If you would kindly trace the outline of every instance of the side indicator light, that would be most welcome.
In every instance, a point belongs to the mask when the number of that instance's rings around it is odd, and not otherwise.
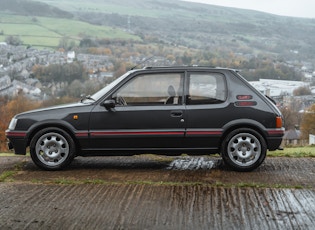
[[[253,98],[252,95],[238,95],[236,96],[237,100],[251,100]]]
[[[73,115],[73,119],[76,120],[78,120],[78,115]]]

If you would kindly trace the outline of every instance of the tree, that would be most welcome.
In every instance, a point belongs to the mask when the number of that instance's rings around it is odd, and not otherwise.
[[[122,75],[126,72],[126,64],[122,62],[115,62],[114,65],[114,78],[116,78]]]
[[[86,47],[93,47],[97,46],[96,42],[90,38],[84,38],[80,41],[79,46],[83,48]]]
[[[66,50],[68,46],[69,41],[68,37],[62,37],[59,41],[58,47],[60,48],[64,48]]]
[[[285,127],[286,130],[293,129],[298,123],[298,113],[290,108],[291,107],[285,107],[280,109],[285,121],[284,123]]]
[[[5,39],[5,42],[10,45],[17,46],[18,46],[22,44],[23,44],[23,43],[19,36],[15,36],[9,35],[11,36],[7,36]]]
[[[5,103],[0,103],[0,115],[1,113],[0,120],[0,151],[7,151],[5,133],[5,131],[8,127],[10,121],[12,117],[16,114],[29,110],[37,108],[40,106],[40,103],[28,100],[22,93],[15,98],[10,101],[2,100]]]
[[[302,118],[301,126],[302,138],[304,139],[308,139],[309,135],[310,134],[311,134],[315,135],[315,104],[312,105],[312,106],[305,110],[305,111]]]
[[[311,91],[309,87],[308,87],[303,86],[299,87],[293,91],[293,95],[296,96],[311,95]]]
[[[76,79],[80,80],[84,80],[87,79],[87,75],[85,70],[83,64],[79,62],[72,62],[74,63],[69,63],[62,65],[56,64],[52,64],[48,66],[43,66],[35,65],[32,69],[34,76],[42,82],[46,83],[51,82],[63,82],[65,81],[69,83]]]
[[[95,93],[96,92],[101,89],[102,85],[99,82],[90,80],[86,80],[84,83],[84,94],[87,95],[91,95]]]
[[[84,85],[78,80],[74,80],[70,85],[68,88],[68,95],[72,97],[79,98],[80,98],[83,93],[84,95]]]
[[[191,65],[192,59],[192,58],[191,54],[190,54],[186,52],[185,52],[183,56],[181,58],[180,56],[181,62],[183,65]]]
[[[78,98],[75,98],[67,96],[62,96],[64,97],[52,97],[51,99],[43,101],[41,106],[43,107],[47,107],[56,105],[65,104],[76,102],[78,101]]]
[[[59,41],[58,49],[59,48],[63,48],[65,50],[69,50],[73,49],[76,45],[74,41],[69,39],[68,37],[62,37]]]

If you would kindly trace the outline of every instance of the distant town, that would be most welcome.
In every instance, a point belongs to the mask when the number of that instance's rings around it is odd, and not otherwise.
[[[103,55],[77,54],[73,51],[66,52],[47,50],[40,50],[32,48],[27,48],[23,46],[12,46],[2,42],[0,45],[0,96],[14,97],[21,91],[29,98],[33,100],[45,100],[48,96],[43,91],[43,86],[47,92],[47,86],[51,91],[50,95],[54,95],[54,91],[59,87],[64,87],[66,86],[56,82],[45,85],[37,79],[32,76],[32,68],[36,65],[47,66],[53,64],[61,64],[71,63],[75,60],[83,64],[90,80],[98,79],[99,82],[110,82],[114,72],[109,71],[113,66],[109,56]],[[315,102],[315,86],[311,86],[315,81],[315,73],[313,69],[303,66],[300,70],[304,76],[304,81],[292,81],[268,79],[262,79],[250,82],[254,87],[264,94],[274,99],[278,105],[283,107],[288,106],[292,107],[292,103],[298,104],[297,111],[302,111]],[[300,87],[308,88],[312,94],[298,96],[294,95],[294,91]],[[166,65],[172,63],[167,63],[167,60],[160,57],[152,59],[151,63]],[[128,61],[135,63],[140,62],[139,58],[130,57]],[[19,77],[12,78],[13,73]]]

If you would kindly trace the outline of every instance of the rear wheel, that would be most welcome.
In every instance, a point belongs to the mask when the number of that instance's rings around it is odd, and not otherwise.
[[[228,134],[222,143],[221,150],[222,148],[222,157],[225,163],[233,169],[237,171],[250,171],[255,169],[261,165],[264,160],[266,156],[267,148],[266,143],[263,137],[259,133],[254,130],[245,128],[240,128],[242,129],[237,129]]]
[[[30,151],[31,157],[34,163],[39,167],[46,170],[59,170],[69,165],[73,159],[75,155],[75,145],[73,140],[69,134],[63,130],[58,128],[47,128],[39,131],[32,139],[30,145]]]

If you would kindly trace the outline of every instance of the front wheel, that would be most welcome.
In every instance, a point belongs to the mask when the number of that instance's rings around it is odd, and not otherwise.
[[[69,134],[63,130],[58,128],[48,128],[41,130],[35,134],[31,141],[30,146],[30,154],[33,161],[37,166],[43,169],[48,170],[59,170],[69,165],[73,159],[75,155],[75,145],[73,140]]]
[[[261,165],[264,160],[266,156],[267,148],[266,143],[263,137],[257,132],[251,129],[241,128],[242,129],[237,129],[233,131],[227,135],[222,143],[221,150],[222,157],[224,162],[233,169],[237,171],[251,171],[255,169]]]

